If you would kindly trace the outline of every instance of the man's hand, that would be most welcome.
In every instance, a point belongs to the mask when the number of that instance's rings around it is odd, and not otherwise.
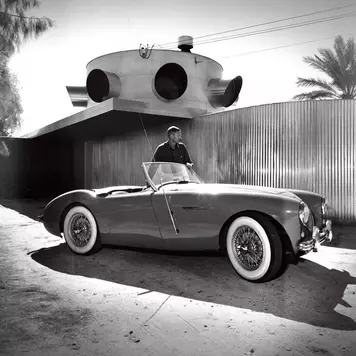
[[[186,164],[188,168],[192,168],[193,166],[193,164],[191,163],[186,163]]]

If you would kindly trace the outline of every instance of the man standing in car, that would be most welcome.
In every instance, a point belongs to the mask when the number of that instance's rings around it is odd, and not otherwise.
[[[186,146],[182,142],[182,134],[180,129],[175,126],[170,126],[167,131],[168,141],[164,142],[157,147],[155,152],[153,161],[160,162],[166,162],[181,163],[187,165],[190,169],[193,165],[193,163],[188,152]]]

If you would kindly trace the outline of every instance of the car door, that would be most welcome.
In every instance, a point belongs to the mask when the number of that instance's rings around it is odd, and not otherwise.
[[[153,248],[160,247],[163,243],[163,239],[160,233],[152,206],[150,197],[153,191],[150,187],[142,192],[130,193],[121,193],[123,192],[114,193],[104,198],[105,202],[100,202],[105,208],[105,222],[109,230],[109,234],[106,239],[106,242],[116,245],[120,245],[142,247]]]
[[[181,185],[179,184],[171,184],[163,187],[151,195],[152,204],[158,223],[161,234],[168,248],[177,249],[196,249],[215,248],[217,243],[217,237],[219,233],[219,226],[214,217],[215,213],[211,203],[209,194],[200,193],[194,189],[194,184]],[[168,209],[167,202],[172,212],[174,222],[178,231],[175,231],[172,220]]]

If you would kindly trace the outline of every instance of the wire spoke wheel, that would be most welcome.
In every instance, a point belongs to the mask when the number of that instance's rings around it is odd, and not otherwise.
[[[70,222],[70,236],[75,244],[78,246],[85,246],[88,242],[90,240],[92,229],[89,221],[84,214],[77,214],[72,217],[72,218]]]
[[[237,229],[234,237],[233,242],[237,259],[242,266],[246,269],[250,271],[254,271],[259,267],[262,262],[263,252],[263,245],[261,240],[255,230],[247,226],[243,226]]]
[[[101,247],[101,243],[98,229],[95,218],[87,208],[83,206],[73,206],[66,214],[63,226],[63,234],[69,248],[74,252],[78,254],[84,254],[93,253]]]
[[[230,225],[226,237],[226,245],[228,256],[233,267],[238,274],[245,279],[254,282],[265,282],[272,279],[277,275],[282,263],[283,250],[281,241],[276,229],[271,221],[268,220],[256,213],[251,216],[243,216],[237,217]]]

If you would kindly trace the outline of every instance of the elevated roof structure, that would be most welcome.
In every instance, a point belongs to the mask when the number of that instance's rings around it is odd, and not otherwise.
[[[93,106],[63,119],[50,124],[22,136],[22,138],[32,139],[33,138],[66,139],[74,140],[77,139],[83,139],[87,140],[120,134],[142,128],[142,119],[144,127],[149,127],[157,125],[168,124],[172,121],[183,117],[178,113],[173,110],[166,114],[149,107],[143,102],[134,102],[115,98],[111,98],[99,104]],[[187,115],[184,119],[192,119]]]
[[[146,127],[168,123],[178,118],[185,119],[193,119],[200,116],[221,111],[237,103],[242,84],[242,78],[237,76],[231,80],[222,80],[223,68],[219,63],[207,57],[192,53],[193,39],[189,36],[181,36],[178,40],[178,47],[181,51],[157,49],[141,47],[137,50],[131,50],[111,53],[100,56],[90,61],[87,65],[87,76],[86,85],[77,87],[67,86],[69,96],[74,107],[83,107],[83,110],[59,121],[50,124],[23,136],[25,138],[89,139],[115,135],[142,127],[142,119]]]

